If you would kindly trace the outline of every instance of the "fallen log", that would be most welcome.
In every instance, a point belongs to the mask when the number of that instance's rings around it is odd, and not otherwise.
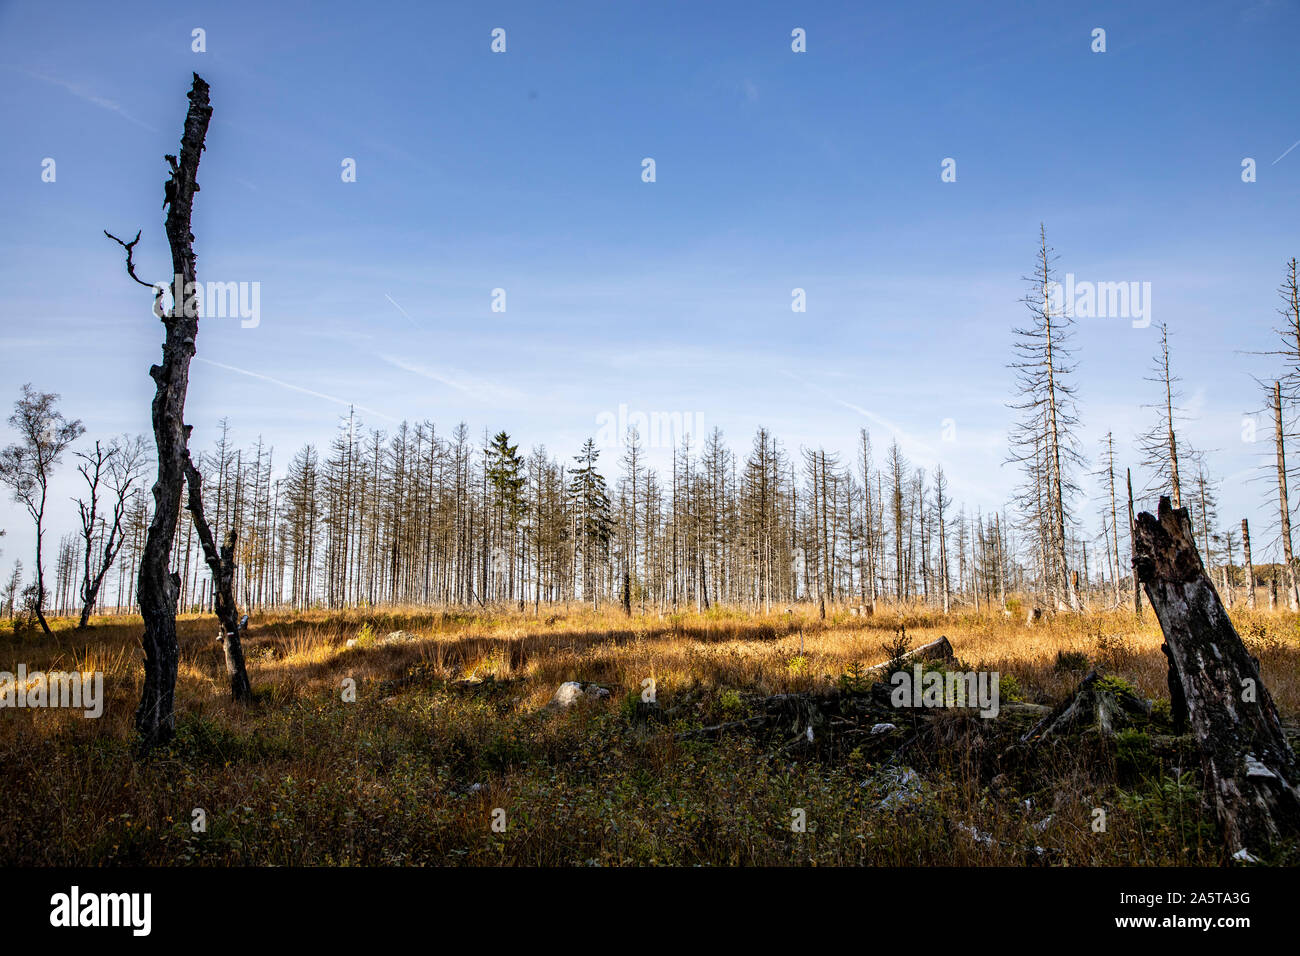
[[[868,672],[886,668],[897,663],[916,661],[923,661],[952,660],[955,655],[951,644],[946,636],[942,636],[937,640],[909,651],[896,660],[887,661],[867,668]]]
[[[1173,509],[1167,497],[1161,497],[1157,516],[1140,513],[1134,527],[1134,569],[1157,616],[1165,638],[1170,665],[1185,700],[1187,715],[1200,751],[1215,813],[1230,852],[1237,860],[1254,861],[1254,853],[1268,849],[1300,830],[1300,766],[1284,734],[1276,708],[1259,675],[1257,663],[1245,648],[1205,570],[1195,544],[1187,508]]]

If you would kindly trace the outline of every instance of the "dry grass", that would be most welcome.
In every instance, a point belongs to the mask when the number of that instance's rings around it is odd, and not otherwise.
[[[1003,695],[1050,705],[1073,690],[1085,659],[1128,681],[1146,698],[1166,696],[1160,634],[1149,611],[1140,623],[1128,611],[1062,615],[1025,628],[1022,617],[902,609],[863,619],[835,613],[823,622],[809,609],[763,615],[731,610],[636,617],[571,607],[544,610],[539,618],[503,610],[434,611],[418,608],[266,615],[254,623],[245,645],[257,701],[247,708],[230,703],[211,617],[182,617],[178,731],[175,744],[146,762],[131,755],[131,723],[140,683],[139,619],[104,618],[79,636],[61,621],[53,641],[32,633],[0,631],[0,670],[97,670],[105,673],[105,716],[95,721],[58,709],[0,711],[0,756],[11,784],[0,823],[0,860],[6,863],[497,864],[798,864],[969,864],[1023,862],[1027,845],[1048,851],[1031,859],[1077,864],[1221,864],[1222,855],[1200,802],[1195,761],[1158,745],[1160,731],[1017,756],[1008,736],[958,713],[937,718],[924,751],[909,759],[925,782],[918,802],[898,809],[878,805],[891,788],[887,755],[858,749],[795,757],[765,741],[730,736],[714,744],[680,741],[672,732],[744,713],[750,695],[833,688],[852,664],[876,664],[902,628],[913,647],[947,634],[963,668],[1003,673]],[[1300,636],[1295,615],[1241,612],[1233,615],[1288,723],[1300,713]],[[557,712],[545,706],[565,680],[595,681],[613,689],[613,698]],[[645,728],[633,719],[634,700],[648,676],[675,725]],[[1091,831],[1092,808],[1108,809],[1107,833]],[[790,831],[791,809],[806,810],[808,833]],[[491,811],[506,809],[507,831],[492,832]],[[340,699],[344,678],[356,680],[357,703]],[[191,829],[194,808],[206,810],[207,832]],[[416,639],[385,644],[383,636],[398,629]]]

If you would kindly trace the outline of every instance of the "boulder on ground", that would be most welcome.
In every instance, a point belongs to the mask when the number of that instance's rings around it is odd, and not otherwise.
[[[591,699],[605,699],[611,697],[611,692],[609,688],[590,682],[569,681],[560,685],[552,698],[551,705],[560,708],[570,707],[584,696]]]

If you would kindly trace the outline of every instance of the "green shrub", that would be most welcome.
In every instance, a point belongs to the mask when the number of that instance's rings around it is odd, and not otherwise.
[[[743,709],[743,702],[739,692],[733,689],[727,689],[718,691],[718,705],[720,710],[724,715],[733,716],[740,713]]]
[[[840,676],[838,682],[841,692],[845,694],[862,694],[867,692],[872,684],[868,673],[863,667],[860,662],[854,661],[848,667]]]

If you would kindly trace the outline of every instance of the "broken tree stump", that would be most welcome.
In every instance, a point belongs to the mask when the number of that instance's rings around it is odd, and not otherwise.
[[[1157,616],[1168,648],[1167,655],[1184,695],[1188,718],[1200,751],[1214,809],[1225,840],[1233,857],[1245,861],[1300,829],[1300,767],[1284,735],[1277,710],[1259,675],[1257,663],[1245,648],[1203,566],[1195,544],[1187,508],[1173,509],[1168,497],[1160,497],[1157,517],[1145,512],[1137,517],[1134,530],[1134,569]]]
[[[219,640],[223,646],[225,662],[233,700],[245,702],[253,699],[242,646],[241,635],[247,625],[247,614],[240,620],[234,591],[236,531],[231,529],[219,551],[205,517],[201,488],[202,480],[187,451],[185,457],[185,472],[188,495],[187,509],[191,514],[213,582],[214,608],[221,626]]]
[[[1098,671],[1092,670],[1084,677],[1071,697],[1046,715],[1021,737],[1022,742],[1094,729],[1106,736],[1114,735],[1121,728],[1150,716],[1150,705],[1117,682],[1105,680]]]

